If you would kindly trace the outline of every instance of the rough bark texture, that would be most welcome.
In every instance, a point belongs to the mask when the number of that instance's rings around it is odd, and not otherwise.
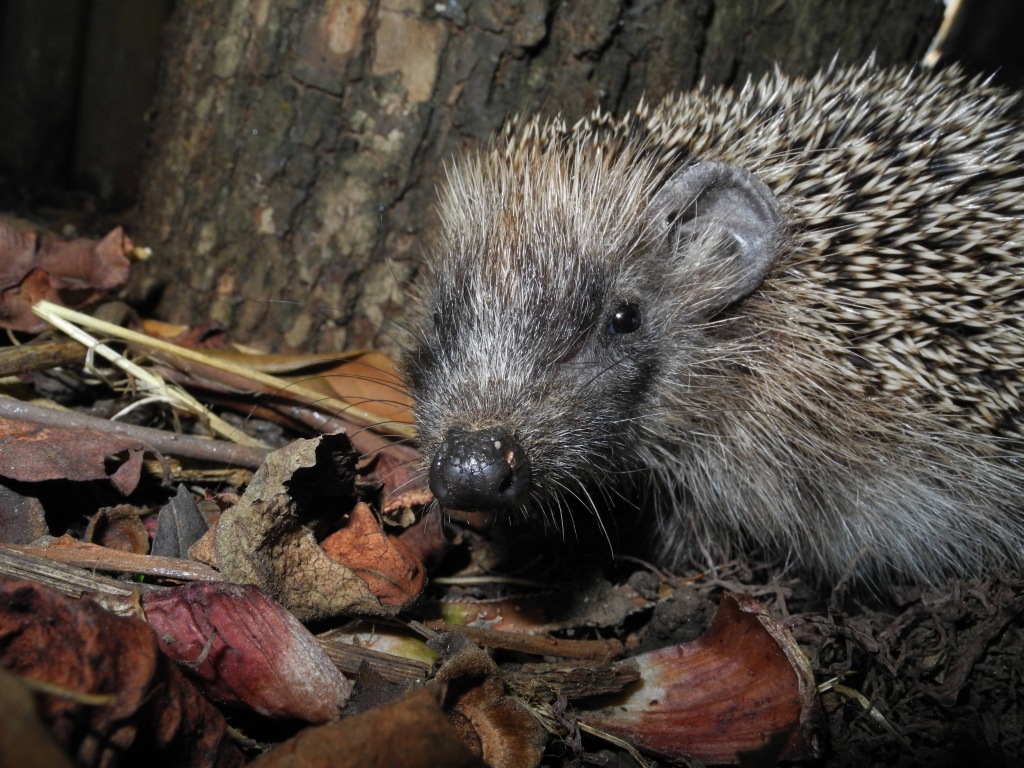
[[[917,61],[938,25],[942,6],[934,0],[850,0],[827,3],[684,0],[513,0],[297,0],[288,4],[263,0],[180,0],[167,41],[168,54],[135,235],[155,249],[155,258],[138,272],[133,296],[153,299],[162,315],[186,323],[211,318],[230,327],[237,338],[267,347],[336,349],[369,344],[391,347],[405,296],[433,218],[435,189],[448,159],[464,149],[481,146],[509,114],[562,111],[570,121],[599,105],[615,110],[689,86],[703,77],[711,84],[763,73],[777,62],[790,71],[808,72],[833,58],[856,61],[875,51],[883,63]]]

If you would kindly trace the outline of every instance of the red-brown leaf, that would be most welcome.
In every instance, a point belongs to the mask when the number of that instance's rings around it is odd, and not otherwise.
[[[138,482],[141,471],[142,444],[132,438],[121,435],[80,428],[40,426],[30,421],[0,418],[0,475],[27,483],[58,479],[79,481],[109,478],[122,493],[130,493]],[[107,456],[128,452],[128,459],[112,473],[108,473]]]
[[[815,757],[823,750],[824,730],[814,680],[808,662],[789,633],[765,608],[748,596],[725,595],[710,629],[696,641],[658,650],[635,658],[641,672],[641,684],[612,706],[579,716],[581,720],[625,739],[640,748],[656,754],[716,764],[737,763],[743,753],[766,751],[770,760]]]
[[[384,766],[396,768],[483,768],[485,763],[464,747],[439,704],[437,691],[420,687],[397,702],[370,710],[359,715],[314,728],[308,728],[294,738],[262,756],[252,764],[252,768],[362,768],[370,766]]]
[[[148,622],[158,633],[162,650],[173,659],[185,663],[207,693],[221,701],[242,703],[263,715],[280,718],[299,718],[316,724],[334,719],[350,694],[352,685],[332,664],[311,634],[290,614],[255,586],[211,583],[198,583],[146,594],[142,603]]]
[[[227,738],[226,724],[221,714],[193,687],[158,649],[155,633],[141,620],[115,616],[89,600],[73,600],[32,582],[0,578],[0,664],[20,677],[54,684],[68,690],[73,696],[41,694],[37,697],[38,713],[58,741],[81,765],[135,765],[233,768],[242,764],[242,756]],[[113,703],[98,704],[74,699],[74,694],[113,694]]]
[[[73,308],[79,308],[94,302],[111,290],[121,286],[127,281],[131,265],[127,255],[135,247],[119,226],[99,241],[81,238],[70,241],[48,240],[36,251],[38,238],[35,233],[23,232],[0,220],[0,326],[30,332],[42,331],[47,324],[31,312],[32,305],[42,299]]]

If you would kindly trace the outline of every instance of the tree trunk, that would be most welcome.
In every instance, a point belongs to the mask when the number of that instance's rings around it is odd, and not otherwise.
[[[562,111],[570,121],[600,105],[614,111],[692,85],[703,76],[709,83],[728,82],[765,72],[777,62],[792,72],[809,72],[833,58],[856,62],[875,50],[882,64],[919,60],[940,20],[941,6],[932,0],[852,0],[827,3],[687,0],[596,0],[588,3],[551,0],[292,0],[180,0],[169,31],[165,72],[135,230],[138,240],[153,247],[156,257],[137,271],[133,298],[148,297],[166,318],[192,324],[209,318],[228,326],[236,338],[271,348],[337,349],[367,345],[393,347],[398,319],[433,219],[436,186],[444,177],[444,163],[460,151],[481,146],[509,114]]]

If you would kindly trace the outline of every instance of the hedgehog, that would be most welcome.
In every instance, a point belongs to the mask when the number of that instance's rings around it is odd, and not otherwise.
[[[650,557],[671,568],[754,550],[815,578],[928,582],[1020,565],[1024,556],[1024,255],[1024,138],[1009,93],[954,69],[935,72],[879,68],[872,62],[856,67],[833,66],[808,79],[774,72],[737,90],[697,88],[617,117],[600,110],[572,125],[563,118],[515,120],[487,148],[455,162],[440,196],[438,237],[430,250],[415,322],[416,342],[404,356],[430,488],[443,509],[533,520],[564,536],[593,515],[602,531],[645,529]]]

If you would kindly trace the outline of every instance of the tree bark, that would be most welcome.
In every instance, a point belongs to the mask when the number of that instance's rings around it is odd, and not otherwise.
[[[733,82],[780,65],[791,72],[809,72],[834,58],[858,62],[874,51],[882,64],[918,61],[940,21],[941,5],[931,0],[849,0],[826,3],[687,0],[511,0],[292,0],[180,0],[171,24],[151,153],[145,168],[135,235],[155,250],[155,257],[136,272],[132,298],[150,299],[159,315],[190,324],[210,318],[228,327],[238,340],[253,340],[267,348],[337,349],[368,345],[393,349],[409,280],[414,276],[433,221],[435,188],[444,178],[444,164],[459,152],[480,147],[511,113],[562,112],[571,121],[598,106],[617,111],[698,82]]]

